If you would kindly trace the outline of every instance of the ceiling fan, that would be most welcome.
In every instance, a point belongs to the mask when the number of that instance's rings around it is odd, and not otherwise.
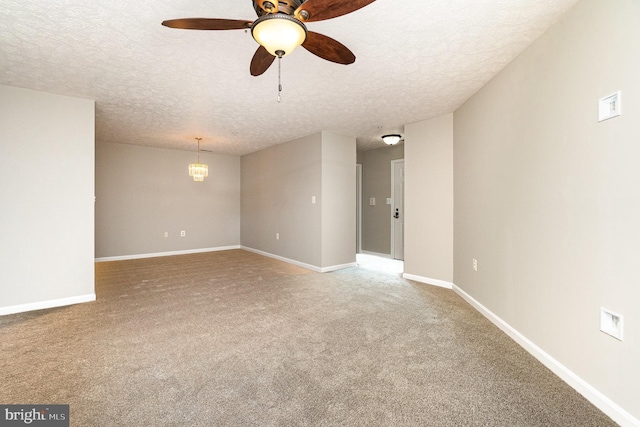
[[[258,17],[255,21],[224,19],[196,18],[164,20],[161,24],[171,28],[201,30],[230,30],[239,29],[250,30],[255,40],[260,44],[251,61],[250,68],[251,75],[258,76],[264,73],[271,65],[276,57],[280,58],[291,53],[296,47],[301,45],[310,52],[323,59],[341,64],[352,64],[355,60],[355,55],[346,47],[337,41],[327,36],[307,30],[305,23],[325,20],[348,14],[368,5],[376,0],[251,0]]]

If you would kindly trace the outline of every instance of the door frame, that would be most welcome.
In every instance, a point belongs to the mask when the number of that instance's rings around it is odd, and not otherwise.
[[[395,228],[394,219],[393,215],[395,210],[395,166],[400,163],[404,164],[404,157],[403,159],[391,160],[391,207],[390,211],[391,237],[391,258],[395,259],[396,252],[395,243]],[[402,215],[404,219],[404,207],[402,207]],[[402,240],[404,250],[404,237]],[[403,196],[403,201],[404,199],[404,193]],[[404,259],[404,255],[402,258]]]
[[[362,253],[362,185],[363,187],[362,178],[362,164],[357,163],[356,166],[356,232],[356,253]]]

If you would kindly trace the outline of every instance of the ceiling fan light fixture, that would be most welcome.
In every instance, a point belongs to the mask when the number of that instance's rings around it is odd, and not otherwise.
[[[398,134],[386,134],[388,135],[383,135],[382,138],[383,142],[387,144],[388,145],[394,145],[401,141],[402,137]]]
[[[307,30],[305,25],[297,19],[291,16],[281,13],[275,13],[262,16],[253,23],[251,30],[253,38],[268,51],[271,55],[279,57],[288,55],[305,41],[307,36]]]

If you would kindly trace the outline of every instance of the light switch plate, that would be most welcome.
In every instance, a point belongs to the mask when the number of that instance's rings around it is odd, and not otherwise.
[[[621,90],[600,99],[598,105],[598,120],[599,122],[615,117],[620,116],[621,112]]]
[[[605,333],[621,341],[623,340],[623,316],[619,314],[604,308],[600,308],[600,330]]]
[[[369,201],[369,205],[371,206],[375,206],[376,202],[376,199],[374,198],[370,198]]]

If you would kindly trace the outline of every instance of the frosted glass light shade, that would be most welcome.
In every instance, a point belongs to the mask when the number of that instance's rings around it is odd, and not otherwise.
[[[208,165],[204,164],[197,163],[195,164],[189,164],[189,176],[193,177],[194,181],[200,182],[204,181],[204,178],[208,176]]]
[[[389,134],[391,135],[386,135],[382,136],[383,141],[387,144],[390,145],[394,145],[398,143],[401,139],[401,135],[395,134]]]
[[[276,13],[262,16],[253,23],[252,30],[252,35],[257,42],[264,47],[268,52],[274,56],[279,56],[277,52],[280,51],[284,52],[282,56],[290,54],[294,49],[302,44],[306,40],[307,32],[305,25],[300,21],[293,17],[282,13]]]

